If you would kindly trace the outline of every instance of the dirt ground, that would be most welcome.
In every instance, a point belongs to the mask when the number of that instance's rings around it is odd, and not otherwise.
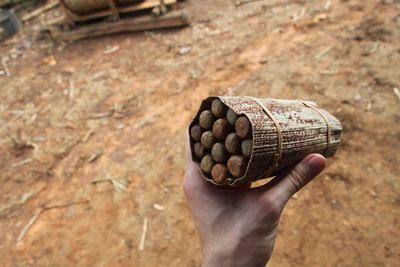
[[[182,29],[110,36],[68,43],[55,42],[45,39],[29,43],[24,40],[1,46],[1,57],[10,59],[6,62],[10,75],[0,76],[0,257],[2,266],[198,266],[201,261],[199,241],[181,187],[184,166],[183,145],[186,128],[202,99],[210,95],[248,95],[262,97],[313,100],[339,118],[344,128],[341,147],[322,174],[289,202],[283,214],[275,251],[268,266],[397,266],[400,261],[400,94],[400,0],[286,0],[256,1],[238,6],[228,0],[191,1],[180,4],[193,18],[192,26]]]

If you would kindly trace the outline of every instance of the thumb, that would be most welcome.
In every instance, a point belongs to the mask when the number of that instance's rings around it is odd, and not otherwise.
[[[324,169],[326,165],[326,159],[322,155],[316,154],[311,154],[306,157],[302,160],[293,168],[289,171],[275,178],[272,182],[272,188],[269,188],[269,193],[272,193],[275,197],[281,201],[281,203],[285,203],[297,192],[320,173]]]

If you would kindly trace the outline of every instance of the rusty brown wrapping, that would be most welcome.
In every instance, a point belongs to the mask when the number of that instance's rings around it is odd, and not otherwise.
[[[318,108],[314,102],[304,102],[297,100],[257,99],[267,108],[279,123],[282,129],[282,153],[278,165],[270,175],[271,177],[284,168],[293,164],[311,153],[317,153],[322,154],[326,157],[330,157],[335,154],[339,146],[342,127],[338,119],[325,110]],[[261,176],[270,167],[273,162],[277,149],[278,138],[276,125],[259,104],[250,98],[241,96],[220,96],[218,97],[209,97],[203,101],[198,112],[189,127],[197,123],[201,112],[207,109],[210,109],[212,100],[219,98],[222,102],[235,111],[239,115],[243,114],[250,120],[253,130],[253,150],[245,175],[240,178],[228,178],[226,185],[234,186],[253,182],[267,177]],[[316,107],[326,118],[330,126],[331,135],[329,148],[327,150],[327,123],[321,114],[317,111],[305,105],[304,103]],[[190,139],[192,158],[199,166],[193,151],[194,140]],[[214,183],[211,177],[202,172],[203,177],[208,181]]]

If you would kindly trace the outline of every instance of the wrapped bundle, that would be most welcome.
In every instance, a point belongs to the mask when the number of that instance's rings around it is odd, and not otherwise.
[[[318,153],[330,158],[335,154],[339,146],[342,129],[339,120],[325,110],[318,108],[314,102],[295,100],[261,99],[257,98],[240,96],[223,96],[219,97],[209,97],[203,101],[197,114],[189,127],[190,143],[193,161],[200,167],[204,179],[218,185],[224,185],[235,186],[252,182],[273,176],[281,170],[296,163],[310,153]]]

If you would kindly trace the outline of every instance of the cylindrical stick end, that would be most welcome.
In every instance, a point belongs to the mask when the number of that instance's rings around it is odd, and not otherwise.
[[[214,116],[210,110],[205,110],[200,114],[199,121],[200,126],[204,129],[207,130],[211,129],[215,121],[215,117]]]
[[[246,157],[238,155],[235,155],[230,157],[227,164],[229,172],[233,175],[233,176],[238,178],[243,176],[245,174],[247,167],[248,163],[248,159]]]
[[[211,174],[211,171],[215,164],[215,162],[210,154],[206,154],[201,161],[200,166],[200,168],[203,172],[207,174]]]
[[[241,152],[241,145],[242,139],[235,133],[231,133],[226,137],[225,142],[225,146],[228,152],[229,152],[232,154],[240,154]]]
[[[223,163],[227,161],[228,160],[230,155],[228,151],[227,151],[223,142],[220,142],[213,145],[211,153],[212,157],[215,161],[219,163]]]
[[[213,145],[217,142],[216,138],[213,135],[212,131],[207,131],[203,133],[201,137],[201,142],[204,147],[211,150]]]
[[[241,147],[243,155],[247,157],[248,158],[250,158],[252,153],[253,147],[253,139],[247,139],[249,140],[245,140],[241,143]]]
[[[201,161],[202,159],[205,155],[207,151],[204,146],[201,143],[197,142],[199,143],[195,143],[193,149],[194,147],[194,152],[198,160]]]
[[[228,178],[230,174],[229,175],[229,171],[226,165],[222,164],[217,164],[212,168],[211,175],[212,177],[215,182],[219,184],[224,184],[225,182]]]
[[[220,99],[214,99],[212,102],[211,106],[211,110],[214,115],[221,118],[226,116],[228,108]]]
[[[235,124],[237,120],[238,116],[237,115],[233,109],[229,108],[227,112],[227,113],[226,117],[229,123],[233,126],[235,126]]]
[[[225,118],[221,118],[217,120],[216,120],[213,126],[213,136],[220,140],[224,140],[227,136],[229,133],[233,131],[233,128]]]
[[[201,135],[202,135],[204,131],[200,126],[199,124],[195,124],[195,125],[191,127],[190,131],[190,135],[195,141],[200,142],[201,140]]]
[[[240,137],[243,139],[247,139],[252,137],[252,127],[250,121],[244,116],[242,116],[237,119],[235,126],[236,131],[239,137]]]

